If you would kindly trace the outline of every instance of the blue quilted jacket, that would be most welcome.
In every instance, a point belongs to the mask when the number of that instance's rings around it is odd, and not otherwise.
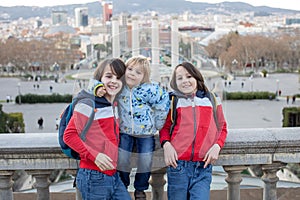
[[[119,95],[117,100],[118,102],[120,125],[120,132],[139,137],[154,135],[158,131],[163,127],[166,118],[169,111],[170,104],[169,99],[169,94],[164,90],[156,83],[144,83],[131,89],[127,86],[124,87]]]

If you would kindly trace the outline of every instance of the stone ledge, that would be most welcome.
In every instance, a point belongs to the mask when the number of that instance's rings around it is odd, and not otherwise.
[[[277,195],[278,199],[283,200],[293,200],[300,199],[300,188],[277,188]],[[261,188],[255,188],[253,189],[241,189],[240,192],[240,199],[263,199],[263,189]],[[74,200],[75,198],[75,192],[73,193],[50,193],[50,197],[51,199],[60,200]],[[217,200],[227,200],[227,190],[212,190],[210,199]],[[14,200],[29,200],[36,199],[36,193],[14,193]],[[147,194],[147,200],[151,200],[151,193],[147,191],[146,196]],[[167,200],[167,195],[165,191],[164,196],[165,197],[161,200]],[[131,196],[133,197],[133,195],[131,192]]]
[[[233,129],[229,130],[226,143],[220,154],[220,158],[217,163],[217,165],[237,165],[270,164],[275,161],[279,161],[287,163],[300,163],[300,127],[295,128],[241,129]],[[69,158],[62,153],[58,142],[57,133],[41,133],[36,134],[0,134],[0,170],[34,169],[77,169],[77,164],[75,160]],[[162,148],[161,149],[157,143],[157,148],[154,155],[153,168],[158,169],[165,167]]]

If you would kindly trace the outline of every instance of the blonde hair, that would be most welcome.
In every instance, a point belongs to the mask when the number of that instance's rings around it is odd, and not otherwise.
[[[150,74],[151,72],[150,67],[150,63],[147,57],[146,57],[139,55],[140,56],[136,56],[132,57],[126,61],[125,66],[126,64],[126,69],[129,66],[133,66],[133,67],[137,66],[137,65],[142,67],[144,74],[144,76],[141,82],[142,83],[149,83],[150,81]]]

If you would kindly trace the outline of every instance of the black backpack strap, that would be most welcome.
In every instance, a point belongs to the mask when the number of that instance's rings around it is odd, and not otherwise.
[[[217,102],[216,95],[212,92],[208,92],[208,97],[211,102],[211,103],[213,107],[213,113],[215,122],[218,130],[220,129],[220,128],[217,116]]]
[[[94,120],[95,112],[95,103],[94,99],[88,98],[87,99],[91,102],[92,110],[88,120],[83,129],[80,135],[80,137],[84,142],[86,139],[86,135],[91,125]]]
[[[172,135],[174,128],[176,124],[177,115],[177,111],[176,110],[178,101],[178,97],[174,95],[172,95],[171,98],[171,120],[172,124],[170,128],[170,136]]]

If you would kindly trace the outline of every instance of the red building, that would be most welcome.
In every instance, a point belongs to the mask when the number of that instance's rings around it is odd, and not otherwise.
[[[113,5],[112,1],[104,1],[100,0],[101,4],[102,4],[103,14],[103,19],[104,25],[107,21],[111,21],[113,9]]]

